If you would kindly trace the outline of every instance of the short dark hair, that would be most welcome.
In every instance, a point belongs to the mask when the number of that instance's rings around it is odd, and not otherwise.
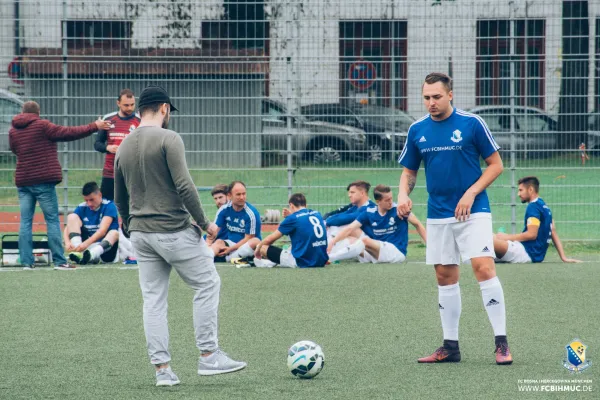
[[[149,113],[154,114],[158,113],[159,110],[163,103],[157,102],[159,103],[153,103],[141,106],[138,109],[140,116],[144,116],[144,115]]]
[[[438,83],[436,82],[441,82],[448,92],[452,91],[452,79],[446,74],[438,72],[434,72],[429,74],[428,74],[425,79],[424,83],[431,84]]]
[[[233,188],[236,184],[240,184],[246,188],[246,184],[244,182],[237,180],[239,181],[234,181],[229,184],[227,194],[229,194],[231,193]]]
[[[386,185],[380,184],[375,187],[373,193],[375,201],[376,200],[380,200],[383,198],[383,194],[385,193],[389,193],[391,192],[391,188]]]
[[[227,195],[228,193],[228,186],[225,184],[216,184],[211,191],[211,196],[213,196],[217,194],[223,194]]]
[[[518,184],[521,185],[521,184],[527,187],[533,187],[536,193],[539,193],[539,189],[540,183],[538,178],[534,176],[527,176],[518,180]]]
[[[93,193],[101,191],[100,190],[97,184],[97,183],[92,181],[93,182],[88,182],[83,186],[82,190],[82,194],[83,196],[87,196]]]
[[[134,97],[134,94],[132,90],[126,88],[126,89],[121,90],[120,94],[119,95],[118,100],[119,102],[122,98],[124,96],[128,98],[130,98]]]
[[[22,112],[25,113],[31,113],[39,115],[40,113],[40,107],[38,103],[34,101],[28,101],[23,104],[22,108]]]
[[[360,180],[359,181],[355,181],[351,183],[347,186],[347,191],[349,191],[351,187],[355,187],[354,186],[362,189],[367,193],[368,193],[371,186],[370,183]]]
[[[306,198],[303,193],[295,193],[290,196],[288,203],[293,205],[297,207],[306,207],[307,203]]]

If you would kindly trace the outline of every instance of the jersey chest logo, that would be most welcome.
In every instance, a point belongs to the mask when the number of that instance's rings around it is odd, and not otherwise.
[[[463,139],[461,135],[462,135],[462,132],[458,129],[454,131],[453,130],[451,139],[454,143],[458,143],[462,141]]]
[[[240,227],[244,228],[245,226],[245,220],[241,219],[239,223]]]
[[[389,221],[389,225],[392,226],[395,224],[395,220],[394,217],[391,217]]]

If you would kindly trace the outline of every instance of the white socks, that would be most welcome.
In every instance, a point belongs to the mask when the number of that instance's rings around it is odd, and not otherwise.
[[[73,236],[70,240],[73,247],[78,247],[82,242],[82,238],[78,233],[77,236]]]
[[[105,250],[104,249],[100,243],[95,243],[91,245],[90,245],[88,249],[90,252],[92,257],[92,261],[97,259],[103,254]]]
[[[482,295],[484,307],[486,310],[495,335],[496,336],[506,336],[506,320],[504,296],[502,286],[497,276],[493,278],[479,283]]]
[[[330,261],[336,261],[354,258],[358,257],[364,250],[365,252],[365,246],[362,240],[358,239],[354,244],[348,245],[342,247],[334,246],[334,249],[329,256]]]
[[[439,309],[442,325],[444,340],[449,340],[458,341],[458,335],[459,323],[461,312],[461,296],[459,284],[457,283],[452,285],[442,286],[438,286],[439,302]]]
[[[250,246],[248,243],[246,243],[243,245],[236,251],[239,257],[243,258],[247,257],[252,256],[254,255],[254,251]]]

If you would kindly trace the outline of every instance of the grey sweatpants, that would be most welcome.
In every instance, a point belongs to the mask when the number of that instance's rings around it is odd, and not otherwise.
[[[218,311],[220,288],[220,279],[213,261],[214,254],[202,238],[200,230],[195,227],[191,227],[179,232],[169,233],[148,233],[135,231],[131,232],[131,240],[137,258],[139,270],[139,281],[143,298],[143,319],[149,357],[152,364],[161,364],[169,362],[171,358],[169,351],[169,334],[167,316],[167,300],[171,267],[175,268],[180,277],[194,290],[193,307],[193,320],[197,347],[202,352],[215,351],[218,346],[217,332],[218,328]]]

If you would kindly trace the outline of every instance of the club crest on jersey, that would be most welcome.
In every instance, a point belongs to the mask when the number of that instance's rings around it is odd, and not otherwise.
[[[394,217],[391,217],[389,221],[389,225],[391,226],[395,224],[395,220]]]
[[[240,222],[240,227],[243,228],[245,227],[245,220],[241,219]]]
[[[463,139],[461,135],[462,135],[462,133],[461,131],[457,129],[458,130],[453,131],[451,139],[454,143],[458,143],[462,141]]]
[[[130,133],[134,131],[136,128],[136,126],[135,125],[131,125],[129,129],[129,131]]]

